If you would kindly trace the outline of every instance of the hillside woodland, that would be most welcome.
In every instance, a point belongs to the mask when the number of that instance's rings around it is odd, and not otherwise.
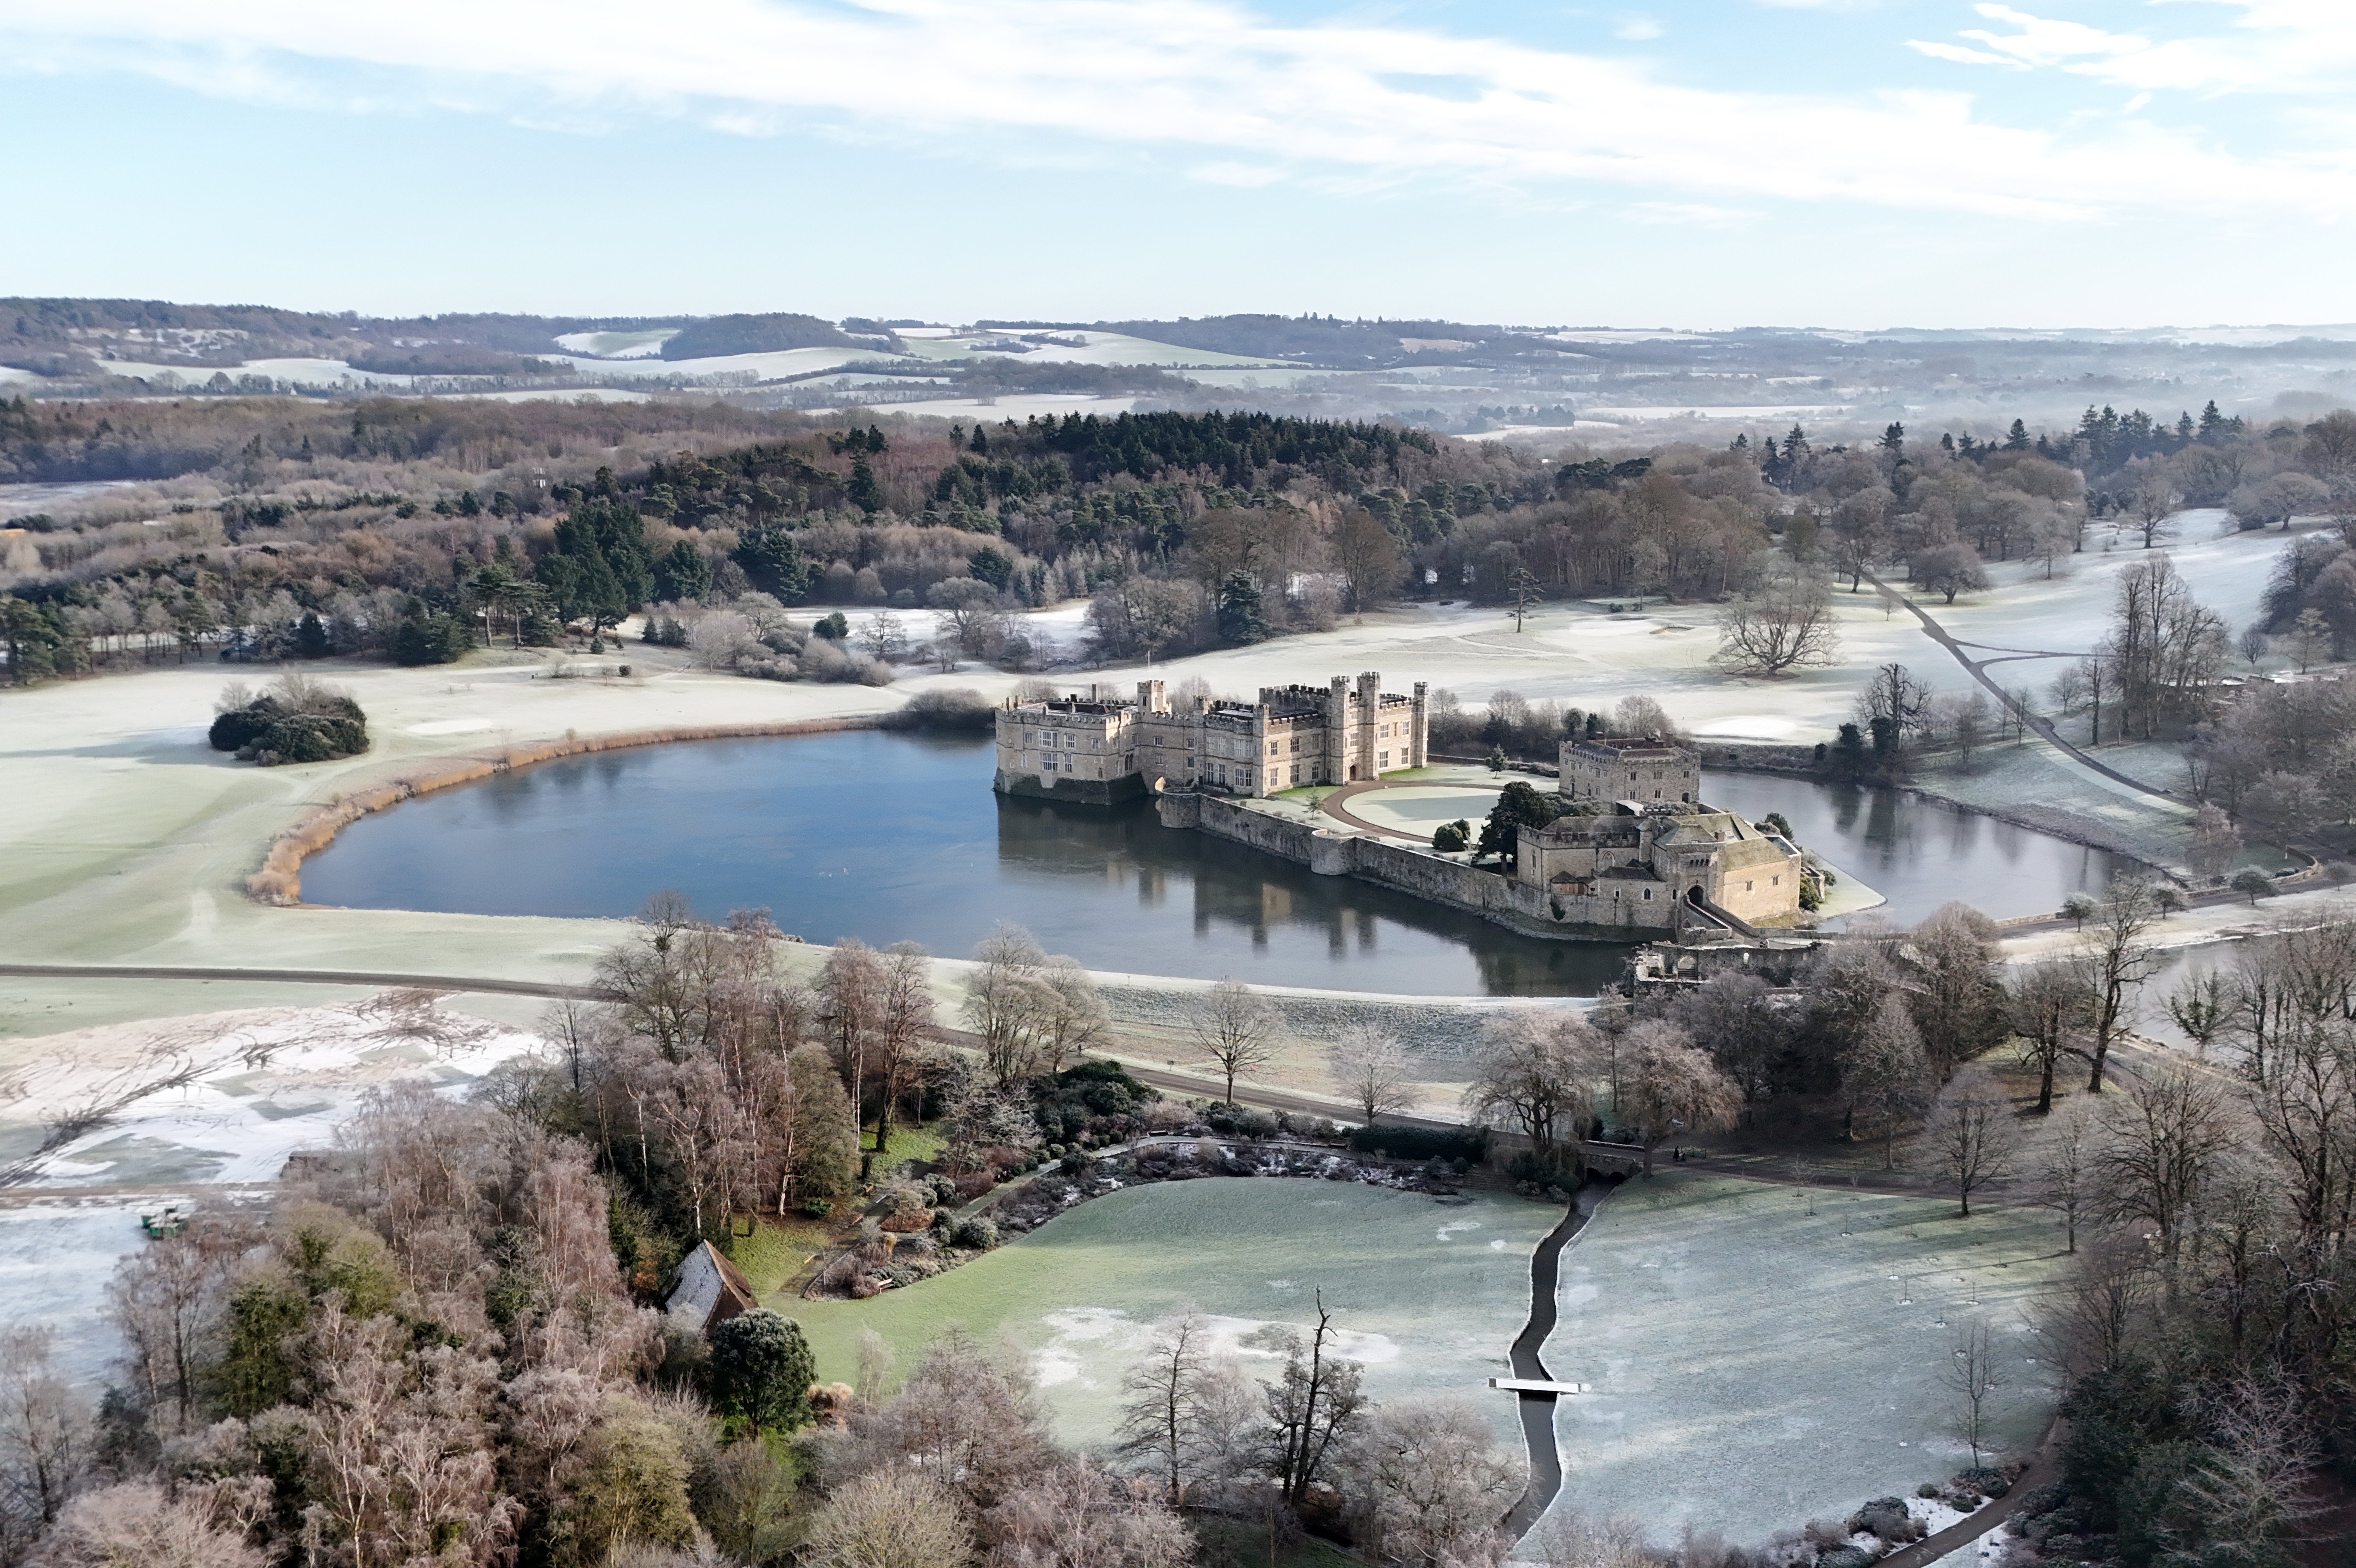
[[[0,479],[45,483],[136,482],[16,520],[5,541],[0,627],[13,680],[193,656],[276,660],[319,652],[430,663],[498,639],[527,645],[604,634],[652,605],[675,641],[719,613],[717,663],[796,677],[809,635],[783,612],[800,605],[958,611],[948,649],[870,648],[868,664],[819,656],[816,673],[869,679],[875,660],[935,653],[1022,667],[1051,656],[1006,634],[1004,610],[1089,598],[1090,646],[1061,652],[1107,660],[1253,641],[1409,595],[1507,604],[1612,593],[1726,601],[1781,577],[1856,588],[1866,570],[1896,570],[1946,597],[1984,587],[1983,561],[2029,557],[2051,570],[2082,545],[2089,511],[2132,516],[2153,543],[2181,506],[2226,505],[2249,528],[2352,504],[2356,414],[2252,432],[2217,417],[2167,425],[2092,411],[2082,431],[1989,443],[1910,441],[1896,425],[1873,447],[1816,447],[1796,426],[1781,440],[1556,459],[1398,428],[1244,414],[1071,416],[967,426],[933,421],[843,425],[708,401],[589,404],[227,398],[0,405]],[[2307,553],[2301,582],[2276,619],[2294,624],[2329,565]]]

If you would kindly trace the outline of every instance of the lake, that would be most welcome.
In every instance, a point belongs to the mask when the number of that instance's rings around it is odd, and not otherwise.
[[[1146,805],[1107,809],[1001,797],[992,793],[991,743],[854,731],[638,747],[555,761],[435,794],[360,819],[303,868],[303,895],[311,903],[494,914],[627,917],[660,890],[678,890],[706,917],[765,906],[781,928],[817,944],[853,935],[876,945],[911,939],[937,954],[964,956],[999,919],[1027,926],[1044,946],[1100,970],[1427,996],[1589,995],[1618,976],[1627,950],[1617,944],[1547,942],[1352,878],[1331,878],[1207,835],[1163,828]],[[1755,816],[1781,808],[1803,841],[1892,898],[1889,918],[1909,922],[1952,897],[1972,898],[1996,915],[2053,909],[2071,887],[2101,885],[2111,858],[1892,791],[1836,791],[1800,781],[1716,774],[1706,784],[1710,801]]]

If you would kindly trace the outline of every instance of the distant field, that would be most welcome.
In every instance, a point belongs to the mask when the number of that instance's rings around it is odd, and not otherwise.
[[[863,1302],[776,1302],[805,1325],[825,1381],[851,1378],[859,1330],[871,1326],[894,1345],[903,1372],[927,1342],[954,1322],[984,1338],[1004,1334],[1033,1356],[1059,1437],[1078,1445],[1106,1443],[1118,1421],[1119,1384],[1154,1319],[1188,1299],[1221,1319],[1222,1337],[1262,1376],[1280,1364],[1277,1351],[1237,1343],[1270,1323],[1312,1323],[1314,1293],[1321,1289],[1352,1354],[1367,1362],[1367,1388],[1377,1399],[1446,1390],[1489,1401],[1500,1441],[1515,1440],[1510,1396],[1487,1392],[1484,1378],[1505,1372],[1505,1348],[1526,1319],[1529,1253],[1561,1212],[1539,1202],[1489,1197],[1443,1203],[1429,1196],[1308,1180],[1223,1179],[1136,1188],[1084,1204],[1039,1230],[950,1274]]]

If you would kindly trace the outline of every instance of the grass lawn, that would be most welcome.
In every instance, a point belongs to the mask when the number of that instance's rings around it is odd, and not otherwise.
[[[767,1298],[778,1291],[799,1272],[811,1253],[825,1251],[832,1245],[830,1221],[794,1214],[784,1220],[767,1216],[757,1221],[751,1234],[733,1237],[727,1253],[751,1284],[757,1297]]]
[[[890,1134],[890,1143],[884,1157],[876,1162],[877,1175],[905,1160],[932,1161],[937,1159],[947,1141],[937,1124],[917,1125],[895,1123]],[[862,1129],[861,1147],[872,1151],[875,1146],[873,1128]]]
[[[1510,1397],[1487,1392],[1483,1379],[1505,1371],[1505,1348],[1527,1317],[1527,1257],[1560,1211],[1523,1200],[1485,1196],[1443,1203],[1427,1195],[1295,1179],[1222,1179],[1132,1188],[1084,1204],[1039,1230],[949,1274],[868,1300],[778,1303],[809,1334],[822,1381],[851,1380],[860,1330],[872,1327],[892,1343],[903,1371],[951,1323],[984,1337],[1003,1334],[1032,1355],[1060,1439],[1083,1447],[1106,1444],[1118,1420],[1119,1383],[1154,1319],[1187,1300],[1220,1319],[1220,1336],[1257,1375],[1274,1371],[1281,1355],[1254,1336],[1269,1325],[1312,1323],[1317,1290],[1345,1336],[1343,1351],[1367,1363],[1367,1388],[1377,1399],[1450,1390],[1490,1401],[1500,1440],[1512,1439]]]
[[[2030,1321],[2067,1268],[2050,1215],[2038,1211],[1983,1210],[1959,1221],[1949,1200],[1788,1188],[1666,1172],[1616,1192],[1562,1256],[1559,1322],[1543,1354],[1555,1377],[1598,1385],[1598,1393],[1562,1401],[1557,1414],[1567,1482],[1557,1507],[1638,1516],[1656,1542],[1671,1541],[1683,1522],[1745,1543],[1952,1474],[1970,1463],[1967,1449],[1949,1432],[1956,1398],[1937,1381],[1966,1324],[1978,1317],[1993,1329],[2001,1364],[1994,1422],[1999,1447],[2018,1455],[2039,1433],[2051,1403]]]

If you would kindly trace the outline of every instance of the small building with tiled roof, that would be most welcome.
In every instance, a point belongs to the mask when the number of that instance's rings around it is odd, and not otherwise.
[[[758,1305],[755,1291],[740,1270],[707,1241],[685,1256],[674,1274],[671,1286],[664,1300],[664,1309],[672,1324],[700,1335]]]

